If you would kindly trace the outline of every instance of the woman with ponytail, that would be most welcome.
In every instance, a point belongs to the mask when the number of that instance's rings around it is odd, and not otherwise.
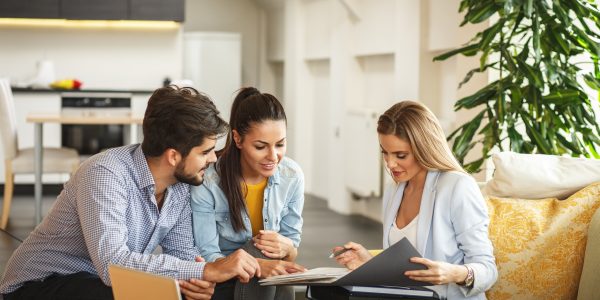
[[[218,162],[206,170],[204,184],[192,189],[192,202],[194,233],[196,244],[207,262],[216,261],[236,251],[246,251],[255,257],[260,267],[259,277],[264,278],[276,275],[305,271],[303,267],[294,263],[297,256],[302,226],[302,212],[304,200],[304,178],[301,168],[292,160],[286,157],[286,115],[280,102],[273,95],[259,92],[256,88],[248,87],[240,90],[233,103],[230,118],[230,129],[225,146],[218,154]],[[289,287],[261,287],[257,282],[257,277],[246,283],[234,280],[217,285],[212,299],[293,299],[293,289]]]

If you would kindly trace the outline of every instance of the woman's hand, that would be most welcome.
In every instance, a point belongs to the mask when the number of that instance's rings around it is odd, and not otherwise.
[[[198,279],[193,278],[187,281],[185,280],[179,280],[179,284],[181,292],[185,297],[186,300],[190,300],[211,299],[214,292],[215,283]]]
[[[269,258],[278,259],[284,259],[289,261],[294,260],[297,254],[297,250],[290,239],[274,231],[264,230],[260,230],[259,234],[253,237],[254,242],[254,246],[260,250],[262,254]]]
[[[425,265],[428,269],[424,270],[405,271],[405,275],[414,280],[426,282],[438,285],[452,283],[463,283],[467,275],[468,271],[466,267],[462,265],[456,265],[444,262],[430,260],[425,258],[418,257],[414,257],[410,259],[411,262]]]
[[[340,264],[343,265],[349,269],[353,270],[357,268],[372,258],[371,254],[362,245],[353,242],[349,242],[342,247],[337,247],[333,248],[333,252],[335,252],[344,249],[349,249],[349,250],[335,257],[336,261]]]
[[[275,260],[257,259],[261,270],[261,278],[266,278],[277,275],[289,274],[292,273],[304,272],[307,270],[302,266],[292,262],[280,260]]]

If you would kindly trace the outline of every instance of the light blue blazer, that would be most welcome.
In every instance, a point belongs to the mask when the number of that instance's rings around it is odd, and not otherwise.
[[[433,287],[441,296],[450,299],[486,299],[484,292],[490,288],[496,281],[498,274],[493,253],[493,247],[488,235],[489,217],[486,204],[474,179],[468,175],[460,172],[445,172],[430,170],[427,174],[421,202],[417,230],[416,248],[421,255],[427,259],[461,265],[466,264],[473,268],[475,281],[472,288],[466,288],[453,283]],[[383,243],[384,249],[389,247],[389,235],[390,229],[394,222],[401,202],[406,183],[391,184],[384,193],[383,200]]]

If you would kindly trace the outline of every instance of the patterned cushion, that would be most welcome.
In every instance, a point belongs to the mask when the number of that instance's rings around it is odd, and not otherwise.
[[[517,199],[489,197],[487,201],[489,209],[490,219],[489,233],[492,240],[499,273],[499,278],[495,285],[486,293],[489,299],[576,299],[587,239],[587,231],[591,217],[600,206],[600,182],[589,185],[565,200],[550,198],[532,201]]]

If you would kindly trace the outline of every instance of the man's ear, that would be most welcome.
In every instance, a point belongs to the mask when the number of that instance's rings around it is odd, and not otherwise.
[[[166,159],[169,164],[170,165],[174,167],[175,166],[181,161],[182,157],[180,153],[177,150],[170,148],[166,150],[164,154]]]
[[[242,140],[240,134],[236,131],[238,130],[233,129],[232,131],[233,137],[234,142],[237,148],[241,149],[242,145]]]

